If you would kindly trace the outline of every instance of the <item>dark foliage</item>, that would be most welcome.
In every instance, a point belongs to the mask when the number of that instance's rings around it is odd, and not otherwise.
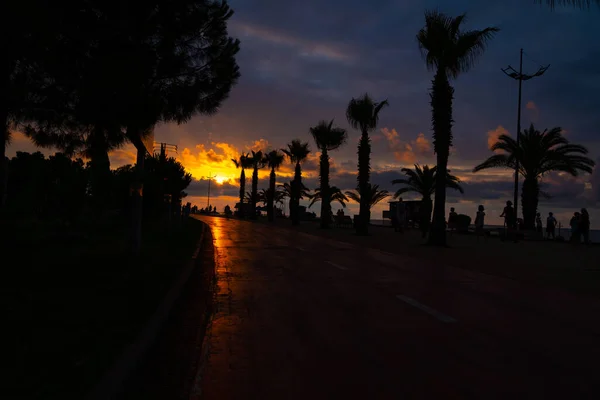
[[[141,139],[159,121],[185,122],[196,113],[214,114],[239,77],[235,56],[240,44],[227,35],[227,22],[233,13],[225,2],[202,0],[153,0],[139,4],[130,2],[92,1],[81,3],[57,2],[58,12],[73,16],[61,26],[53,28],[58,39],[51,43],[53,57],[62,61],[59,66],[40,60],[52,84],[42,94],[39,107],[26,107],[19,121],[25,125],[24,130],[40,146],[57,148],[68,153],[83,152],[92,160],[92,194],[104,203],[110,172],[108,151],[118,147],[128,139],[140,147]],[[36,81],[41,79],[32,71],[26,78]]]
[[[90,208],[92,199],[89,191],[91,175],[89,162],[86,166],[81,159],[72,159],[60,152],[46,159],[41,152],[32,153],[19,152],[9,162],[9,176],[7,209],[15,216],[30,217],[45,219],[58,219],[70,223],[74,223],[81,219]],[[147,157],[145,162],[144,185],[144,213],[155,216],[162,212],[164,195],[168,193],[176,204],[186,195],[184,191],[192,181],[191,174],[185,172],[183,166],[172,158],[167,159],[163,165],[157,157]],[[126,165],[111,172],[110,179],[111,192],[108,197],[107,209],[118,211],[124,216],[128,215],[131,207],[131,189],[135,179],[134,166]]]

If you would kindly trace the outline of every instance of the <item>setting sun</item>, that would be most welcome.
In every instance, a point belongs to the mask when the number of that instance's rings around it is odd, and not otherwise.
[[[213,179],[216,183],[221,185],[222,184],[230,179],[230,178],[222,176],[215,176]]]

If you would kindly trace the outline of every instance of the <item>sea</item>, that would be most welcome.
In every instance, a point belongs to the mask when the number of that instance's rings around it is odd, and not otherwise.
[[[571,232],[570,228],[558,228],[557,226],[556,233],[557,236],[561,235],[567,240],[571,237]],[[600,230],[590,230],[590,241],[594,243],[600,243]],[[381,219],[372,219],[371,222],[373,225],[386,226],[391,226],[391,221],[388,219],[383,220]],[[503,226],[499,225],[485,225],[484,228],[493,230],[503,228]],[[545,227],[544,230],[545,233]]]

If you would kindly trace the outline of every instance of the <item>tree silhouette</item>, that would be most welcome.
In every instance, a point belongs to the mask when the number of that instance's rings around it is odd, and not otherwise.
[[[467,18],[465,14],[455,17],[448,16],[438,11],[427,11],[425,15],[425,26],[417,33],[417,41],[428,68],[436,71],[432,84],[431,93],[432,121],[434,149],[437,159],[437,175],[443,177],[447,176],[447,167],[450,149],[452,145],[452,106],[454,90],[450,84],[449,78],[456,78],[462,73],[469,71],[479,56],[483,54],[487,44],[498,30],[497,28],[488,28],[481,30],[462,31],[461,27]],[[432,228],[429,243],[442,246],[446,245],[445,205],[446,199],[446,179],[436,179],[435,203]]]
[[[269,188],[267,192],[267,208],[268,220],[273,223],[274,220],[274,204],[277,200],[276,195],[277,197],[278,192],[276,189],[276,172],[284,162],[284,154],[277,150],[271,150],[266,155],[266,160],[267,166],[271,169],[270,173],[269,182]]]
[[[437,166],[431,168],[427,165],[421,166],[417,164],[414,165],[414,170],[409,168],[402,168],[401,171],[408,177],[405,179],[396,179],[392,181],[392,184],[403,184],[405,186],[397,190],[393,197],[396,199],[405,193],[414,192],[419,194],[422,196],[422,200],[427,200],[431,201],[431,196],[435,193],[437,173],[436,175]],[[464,193],[463,189],[460,185],[460,179],[457,177],[450,174],[450,171],[447,171],[446,180],[446,188],[450,188],[459,191],[460,193]]]
[[[348,198],[339,188],[335,186],[329,187],[330,198],[330,202],[336,201],[340,203],[344,209],[346,206],[346,202],[348,202]],[[308,197],[312,200],[309,204],[309,209],[317,202],[322,201],[322,194],[320,188],[316,188],[314,194]],[[328,211],[331,213],[331,206]]]
[[[491,147],[492,152],[500,149],[503,153],[493,155],[474,168],[474,172],[492,168],[498,168],[515,169],[515,159],[519,159],[519,173],[524,179],[522,190],[522,208],[524,225],[526,229],[535,229],[535,217],[537,210],[540,192],[540,179],[546,174],[553,171],[564,172],[573,176],[578,176],[581,171],[591,173],[595,162],[584,155],[589,151],[581,145],[571,144],[562,134],[562,129],[558,127],[540,132],[532,124],[529,129],[524,130],[520,138],[519,146],[517,146],[516,140],[507,135],[501,135],[496,143]]]
[[[0,65],[0,212],[5,205],[7,184],[7,170],[6,147],[9,143],[11,132],[19,128],[21,124],[29,122],[41,114],[54,113],[66,107],[68,100],[57,88],[61,76],[70,74],[79,57],[78,53],[70,52],[70,42],[68,38],[82,39],[70,33],[77,32],[83,34],[77,28],[78,24],[88,22],[78,2],[50,2],[38,0],[2,2],[2,14],[5,21],[28,21],[15,29],[11,23],[1,23],[2,49],[2,61]],[[66,58],[70,53],[71,59]]]
[[[252,165],[253,171],[252,178],[252,182],[250,203],[252,206],[253,213],[251,217],[252,219],[256,219],[256,207],[258,200],[258,170],[262,168],[266,165],[266,160],[261,150],[256,152],[252,150],[249,159]]]
[[[387,99],[381,102],[375,102],[367,93],[357,99],[352,98],[347,107],[346,114],[347,120],[354,129],[360,129],[361,133],[361,137],[358,147],[358,190],[364,200],[360,205],[359,218],[356,225],[357,234],[367,235],[370,218],[370,208],[367,202],[371,190],[370,183],[370,156],[371,150],[369,133],[376,128],[379,118],[379,113],[383,107],[388,105]]]
[[[393,197],[396,199],[403,194],[412,192],[420,194],[423,208],[421,214],[422,222],[428,225],[431,219],[432,201],[431,197],[435,192],[436,187],[437,167],[435,166],[431,168],[427,165],[421,166],[414,164],[415,169],[406,168],[402,168],[402,172],[408,177],[404,179],[394,179],[391,184],[401,184],[405,186],[397,190]],[[450,174],[450,171],[447,171],[446,180],[446,187],[459,191],[460,193],[464,193],[463,189],[460,185],[460,179]]]
[[[281,194],[281,199],[289,198],[289,205],[290,213],[293,208],[293,204],[292,204],[294,196],[293,190],[294,184],[293,180],[277,186],[282,190],[280,190]],[[300,189],[298,197],[298,200],[305,198],[311,198],[309,187],[308,189],[301,181],[300,185]]]
[[[308,143],[295,139],[290,142],[287,149],[281,149],[289,158],[292,163],[295,164],[295,169],[294,178],[291,185],[290,212],[290,217],[291,215],[293,225],[298,225],[300,216],[298,210],[299,202],[302,197],[302,193],[304,186],[302,183],[302,172],[301,165],[306,159],[310,152]]]
[[[81,159],[74,160],[61,153],[57,153],[47,158],[40,152],[31,153],[23,152],[17,152],[15,157],[9,160],[9,176],[7,188],[8,193],[6,207],[11,214],[24,216],[31,215],[53,218],[74,223],[81,214],[86,203],[88,180],[86,167]]]
[[[188,195],[184,191],[192,181],[192,177],[190,173],[186,172],[182,164],[172,157],[167,158],[163,160],[159,155],[145,157],[145,182],[158,189],[152,194],[156,196],[157,203],[162,204],[161,197],[165,194],[170,195],[171,199],[171,212],[177,216],[181,207],[181,200]]]
[[[374,206],[391,195],[387,190],[379,190],[379,185],[368,184],[366,192],[361,192],[358,187],[355,191],[346,191],[345,193],[348,198],[362,205],[361,201],[365,202],[369,208],[369,210]],[[366,196],[363,196],[362,193],[366,193]]]
[[[253,167],[250,159],[249,154],[242,153],[238,159],[230,159],[235,164],[236,168],[241,169],[240,178],[239,198],[240,202],[240,207],[238,211],[240,216],[244,218],[244,208],[243,206],[245,198],[245,188],[246,184],[245,169]]]
[[[333,119],[328,123],[322,119],[315,127],[311,127],[310,131],[318,148],[321,150],[319,175],[320,181],[319,195],[321,200],[321,213],[320,224],[321,228],[329,228],[331,216],[331,202],[332,196],[331,189],[329,185],[329,172],[330,162],[328,152],[337,149],[346,143],[348,137],[345,129],[333,126]]]
[[[73,92],[73,102],[66,122],[62,118],[59,124],[49,118],[32,125],[25,131],[40,145],[69,149],[83,150],[91,157],[93,174],[97,177],[92,183],[99,195],[106,189],[102,185],[109,173],[108,151],[122,145],[127,137],[140,149],[141,145],[140,137],[147,133],[159,121],[187,122],[195,113],[214,114],[239,76],[235,55],[239,48],[238,41],[228,38],[226,22],[233,14],[226,3],[203,0],[153,0],[133,8],[112,2],[97,2],[88,6],[98,17],[86,31],[90,36],[85,38],[92,43],[76,75],[65,86],[64,90]]]

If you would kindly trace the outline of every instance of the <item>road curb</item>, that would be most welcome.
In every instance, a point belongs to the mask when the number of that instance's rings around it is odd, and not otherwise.
[[[86,396],[85,400],[106,400],[115,398],[123,387],[126,381],[134,371],[158,337],[161,330],[171,313],[176,302],[180,297],[196,265],[197,258],[202,248],[207,227],[206,223],[200,221],[202,225],[202,231],[198,243],[191,259],[187,262],[179,276],[173,283],[158,308],[143,328],[141,332],[133,343],[129,345],[96,385]]]

